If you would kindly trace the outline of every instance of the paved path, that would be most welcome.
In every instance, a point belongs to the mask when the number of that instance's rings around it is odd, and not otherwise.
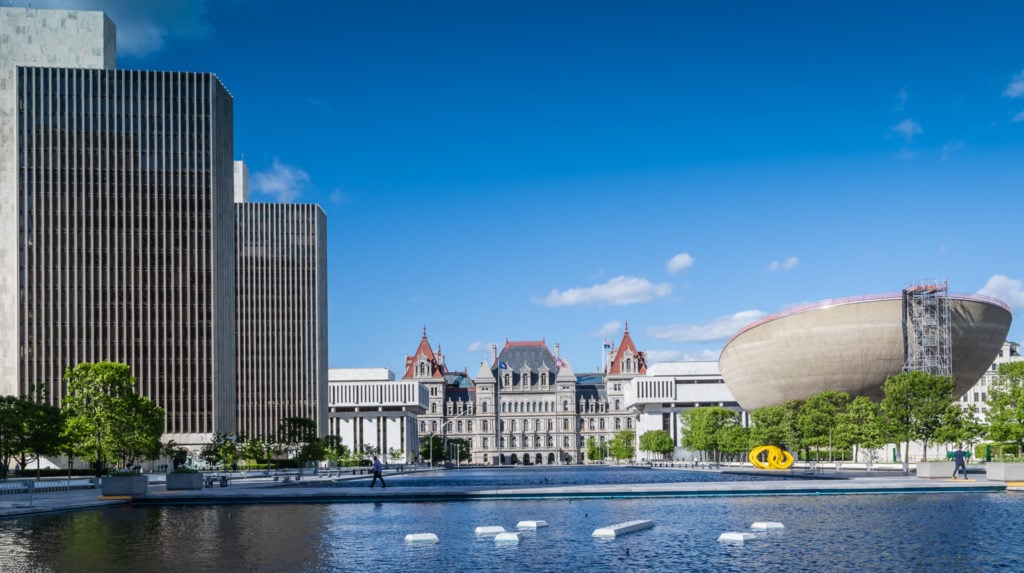
[[[233,504],[264,503],[333,503],[470,501],[491,499],[570,499],[603,498],[809,495],[998,492],[1024,489],[1024,484],[986,481],[983,477],[966,480],[938,479],[919,479],[913,476],[849,473],[825,479],[794,475],[771,481],[690,482],[653,484],[609,485],[589,485],[491,489],[476,487],[403,487],[397,478],[389,488],[349,487],[332,487],[329,482],[341,479],[370,481],[367,476],[344,476],[340,478],[304,477],[301,481],[285,483],[264,477],[231,480],[228,487],[217,486],[200,490],[167,491],[162,483],[151,483],[149,494],[132,498],[104,498],[96,488],[34,494],[31,499],[26,494],[0,496],[0,518],[124,505]]]

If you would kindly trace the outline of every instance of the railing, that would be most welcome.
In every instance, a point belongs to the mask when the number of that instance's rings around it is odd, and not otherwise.
[[[73,489],[88,489],[95,488],[96,484],[94,478],[48,479],[20,478],[12,478],[0,481],[0,499],[9,500],[27,500],[31,506],[35,495],[40,493],[69,492]]]

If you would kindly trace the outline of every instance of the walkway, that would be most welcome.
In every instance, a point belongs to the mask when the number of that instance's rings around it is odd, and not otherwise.
[[[368,476],[308,477],[287,483],[267,477],[253,477],[231,480],[228,487],[217,486],[200,490],[167,491],[161,482],[151,483],[149,494],[133,498],[103,498],[97,489],[75,489],[68,491],[35,494],[30,498],[25,494],[0,496],[0,518],[124,505],[166,505],[284,503],[434,502],[521,499],[574,499],[597,498],[817,495],[922,493],[985,493],[1024,490],[1024,484],[986,481],[983,477],[968,480],[920,479],[900,473],[885,475],[852,472],[823,479],[794,474],[774,481],[690,482],[657,484],[595,485],[493,489],[474,487],[401,487],[401,480],[395,479],[388,488],[350,487],[331,487],[329,481],[359,479],[369,482]]]

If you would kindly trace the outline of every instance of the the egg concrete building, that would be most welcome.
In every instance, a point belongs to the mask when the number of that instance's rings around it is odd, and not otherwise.
[[[804,399],[819,392],[833,390],[878,399],[882,397],[881,387],[888,376],[900,373],[908,362],[907,347],[913,346],[914,328],[908,328],[907,293],[896,293],[827,300],[782,311],[746,326],[728,341],[720,355],[720,369],[726,385],[741,406],[747,411],[796,399]],[[1006,339],[1011,321],[1010,307],[997,299],[974,294],[946,293],[944,284],[939,295],[947,300],[945,336],[948,372],[954,377],[958,397],[972,387],[991,364]]]

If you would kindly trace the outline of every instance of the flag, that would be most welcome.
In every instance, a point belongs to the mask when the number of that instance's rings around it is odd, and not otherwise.
[[[558,368],[564,368],[566,367],[566,363],[561,358],[557,358],[556,360],[556,364]]]
[[[604,340],[603,345],[604,349],[610,349],[611,347],[611,342],[607,340]]]
[[[506,363],[502,361],[499,361],[498,367],[502,370],[506,370],[509,369]]]

